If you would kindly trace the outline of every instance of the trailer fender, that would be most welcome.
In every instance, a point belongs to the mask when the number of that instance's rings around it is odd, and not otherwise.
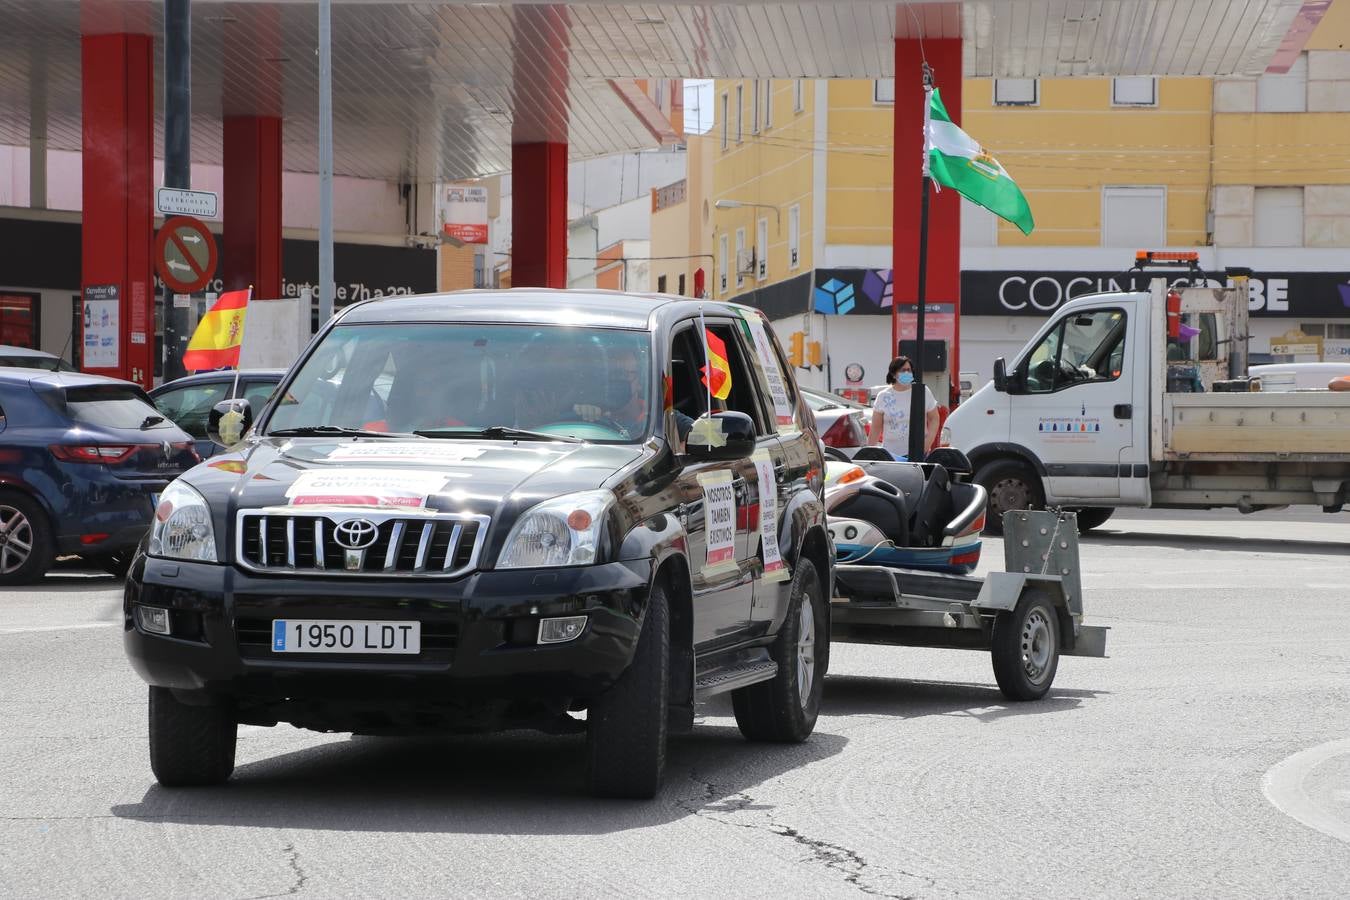
[[[986,578],[976,599],[971,603],[972,608],[987,613],[1012,612],[1025,594],[1034,593],[1047,597],[1055,608],[1058,618],[1061,650],[1068,652],[1074,649],[1080,626],[1070,610],[1063,581],[1060,577],[1016,572],[992,572]]]

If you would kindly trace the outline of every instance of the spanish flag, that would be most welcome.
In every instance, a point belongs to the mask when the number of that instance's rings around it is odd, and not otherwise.
[[[713,397],[723,401],[728,397],[732,386],[731,372],[725,343],[705,327],[705,338],[708,356],[708,365],[702,368],[703,376],[702,383],[708,386]]]
[[[210,370],[238,366],[245,316],[253,288],[223,293],[201,320],[192,337],[183,358],[184,368],[190,371]]]

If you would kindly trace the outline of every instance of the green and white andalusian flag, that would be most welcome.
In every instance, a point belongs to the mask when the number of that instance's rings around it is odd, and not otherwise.
[[[930,102],[927,146],[931,176],[939,184],[953,189],[963,196],[1015,225],[1025,234],[1030,234],[1034,227],[1033,217],[1024,195],[1000,163],[990,155],[973,139],[951,121],[942,103],[937,89],[932,89]]]

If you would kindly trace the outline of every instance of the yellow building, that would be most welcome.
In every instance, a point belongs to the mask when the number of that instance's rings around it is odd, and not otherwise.
[[[1270,338],[1296,327],[1326,339],[1327,354],[1350,357],[1350,314],[1338,288],[1350,279],[1350,77],[1350,4],[1334,4],[1287,72],[1240,78],[1155,78],[969,79],[963,82],[962,127],[999,159],[1025,191],[1037,225],[1029,237],[977,207],[962,202],[961,369],[987,381],[994,357],[1016,352],[1060,302],[1092,291],[1130,286],[1125,271],[1140,248],[1198,249],[1205,269],[1222,277],[1224,266],[1253,267],[1252,352],[1267,353]],[[765,309],[781,332],[804,330],[825,347],[822,369],[798,371],[799,379],[833,389],[846,387],[842,370],[852,362],[863,366],[872,384],[894,351],[878,305],[892,265],[893,89],[890,82],[718,80],[714,87],[710,238],[717,258],[711,296],[749,302]],[[832,278],[857,300],[845,314],[813,314],[813,293]]]

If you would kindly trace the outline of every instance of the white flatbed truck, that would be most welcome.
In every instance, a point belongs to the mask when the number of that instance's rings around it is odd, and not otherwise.
[[[1246,374],[1247,292],[1245,279],[1238,277],[1235,287],[1169,287],[1165,278],[1154,279],[1148,292],[1103,293],[1077,298],[1057,310],[1012,361],[996,360],[993,378],[947,418],[943,443],[966,453],[990,498],[989,523],[999,523],[1008,510],[1058,507],[1076,510],[1082,532],[1104,523],[1116,507],[1236,508],[1245,513],[1292,505],[1314,505],[1330,513],[1341,511],[1350,491],[1350,393],[1326,391],[1218,392]]]

